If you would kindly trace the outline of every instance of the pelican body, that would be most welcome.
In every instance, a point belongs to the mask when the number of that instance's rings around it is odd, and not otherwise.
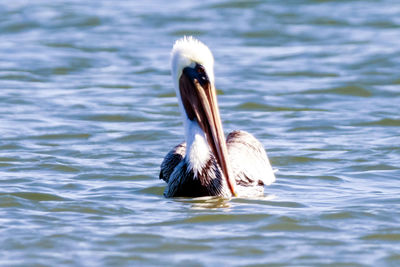
[[[214,61],[212,54],[208,47],[193,37],[185,37],[176,41],[173,47],[171,55],[171,72],[185,128],[185,142],[177,145],[168,153],[161,164],[160,179],[164,180],[167,184],[164,194],[167,197],[185,197],[218,196],[226,197],[239,196],[249,196],[262,195],[264,191],[264,185],[268,185],[275,181],[274,173],[262,144],[252,135],[244,131],[233,131],[225,138],[220,117],[214,83],[214,73],[213,69]]]

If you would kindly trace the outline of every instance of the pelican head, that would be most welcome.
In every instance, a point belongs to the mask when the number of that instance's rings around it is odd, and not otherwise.
[[[225,138],[220,117],[214,83],[214,74],[213,70],[214,60],[211,52],[208,47],[193,37],[185,37],[175,42],[172,50],[171,61],[172,76],[174,84],[185,126],[185,137],[189,152],[187,156],[194,169],[199,169],[195,162],[202,162],[201,157],[207,156],[212,152],[220,166],[232,195],[236,197],[235,186],[235,181],[231,179],[231,175]],[[191,145],[196,142],[196,138],[204,140],[208,148],[205,152],[197,146],[191,149]]]

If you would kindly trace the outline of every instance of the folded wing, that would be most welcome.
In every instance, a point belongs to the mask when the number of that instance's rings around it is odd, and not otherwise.
[[[247,187],[269,185],[275,181],[275,176],[267,155],[261,143],[251,134],[245,131],[232,131],[227,138],[227,146],[229,155],[229,159],[232,167],[233,175],[235,178],[237,185]]]

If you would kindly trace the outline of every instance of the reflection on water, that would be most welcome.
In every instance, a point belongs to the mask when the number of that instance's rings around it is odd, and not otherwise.
[[[264,203],[268,203],[272,205],[279,203],[277,202],[269,202],[277,196],[270,194],[266,194],[262,196],[243,198],[239,198],[229,199],[218,197],[210,197],[186,198],[174,198],[178,202],[182,202],[187,204],[191,204],[191,208],[195,210],[199,210],[203,209],[207,210],[214,209],[227,209],[224,211],[231,211],[229,208],[233,206],[233,202],[242,203],[246,203],[246,201],[252,201],[252,202],[256,201],[260,203],[260,204]]]
[[[399,236],[400,232],[399,166],[400,156],[399,122],[400,6],[396,1],[303,1],[281,2],[214,0],[195,2],[176,1],[167,3],[155,0],[144,3],[128,1],[29,1],[17,0],[0,3],[0,88],[0,265],[11,266],[39,265],[44,266],[76,265],[82,266],[183,265],[295,265],[396,266],[400,264]],[[173,42],[185,34],[194,35],[210,46],[215,58],[216,85],[225,130],[243,129],[255,135],[267,149],[273,167],[279,169],[276,182],[266,188],[266,196],[257,198],[234,198],[164,199],[163,194],[165,184],[158,179],[159,166],[165,154],[183,139],[183,129],[169,71],[169,55]]]

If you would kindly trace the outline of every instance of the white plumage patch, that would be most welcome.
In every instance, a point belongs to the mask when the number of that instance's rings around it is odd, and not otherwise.
[[[197,63],[203,65],[206,70],[208,77],[213,84],[214,80],[214,75],[213,71],[214,59],[212,54],[209,48],[204,44],[198,40],[191,36],[187,37],[185,36],[175,42],[171,54],[171,63],[172,75],[175,85],[175,89],[178,89],[177,84],[184,68],[189,66],[193,67]]]
[[[197,122],[188,120],[187,119],[186,124],[187,149],[186,160],[190,167],[189,169],[193,170],[195,179],[197,176],[197,174],[200,174],[204,168],[207,162],[209,161],[211,152],[208,144],[206,140],[205,134],[198,124]]]

